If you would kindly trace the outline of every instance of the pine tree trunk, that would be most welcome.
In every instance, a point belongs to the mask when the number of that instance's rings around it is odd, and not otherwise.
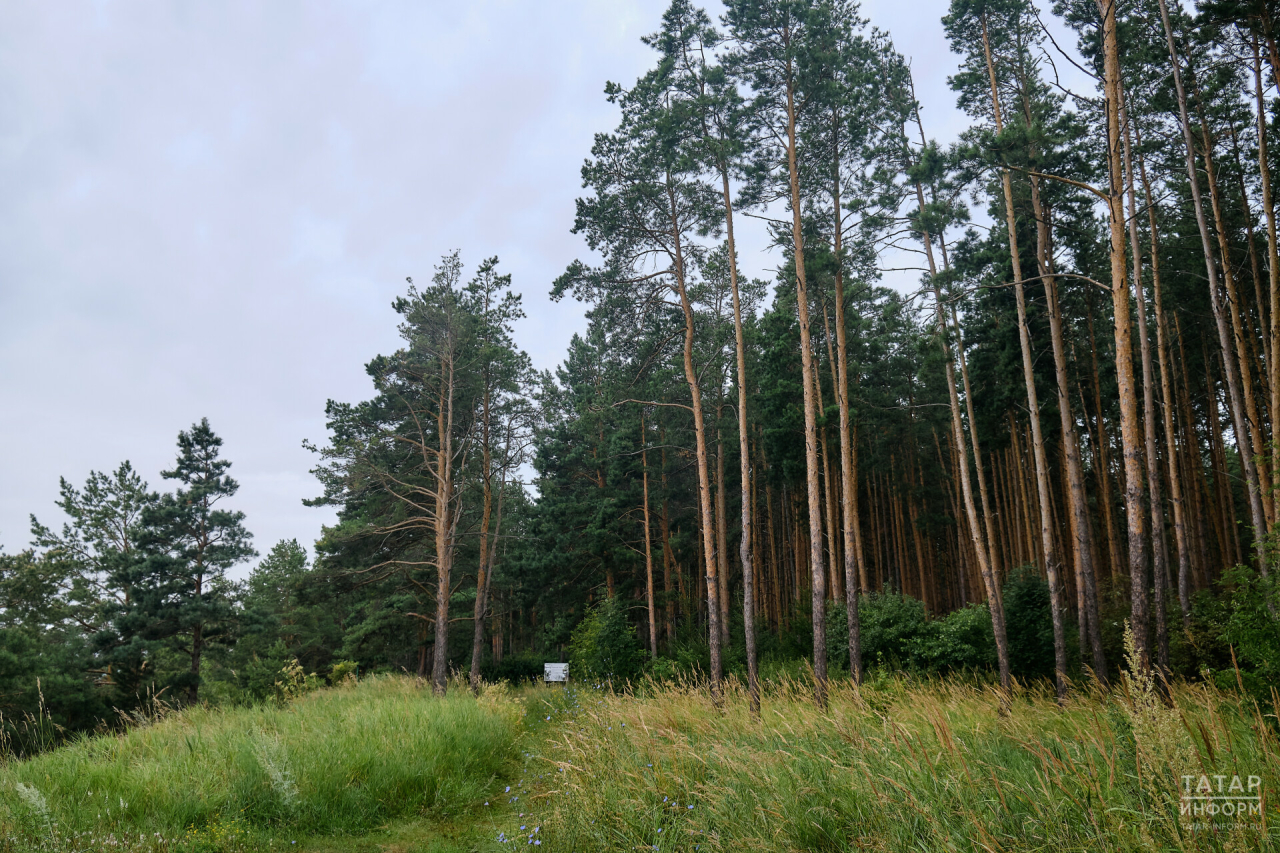
[[[1254,304],[1257,316],[1256,325],[1252,316],[1245,312],[1249,326],[1246,337],[1251,357],[1251,370],[1256,366],[1261,390],[1260,397],[1264,407],[1260,410],[1258,442],[1265,444],[1267,410],[1265,406],[1271,397],[1269,366],[1272,362],[1269,336],[1265,333],[1267,313],[1263,298],[1264,291],[1254,231],[1254,221],[1245,180],[1245,171],[1240,156],[1238,134],[1233,120],[1229,117],[1228,126],[1231,136],[1237,186],[1246,233],[1246,239],[1254,292]],[[1259,471],[1263,502],[1269,525],[1274,525],[1276,520],[1273,493],[1266,485],[1271,480],[1265,464]]]
[[[675,282],[685,323],[683,355],[684,373],[691,395],[695,435],[697,471],[699,486],[700,532],[703,543],[704,576],[708,622],[710,659],[710,685],[714,701],[719,702],[721,698],[722,663],[720,615],[717,562],[714,546],[715,516],[711,491],[707,434],[698,377],[693,362],[695,327],[695,317],[687,291],[683,249],[678,224],[675,220],[676,205],[673,189],[668,181],[667,189],[673,222],[675,273]]]
[[[435,637],[433,650],[432,673],[433,692],[442,697],[447,688],[449,605],[454,538],[456,525],[454,499],[454,455],[453,440],[454,418],[453,408],[456,376],[454,358],[448,357],[441,363],[441,381],[436,420],[439,448],[436,458],[434,531],[437,575],[436,604],[434,622]]]
[[[863,673],[860,637],[859,598],[859,582],[866,589],[866,570],[863,556],[857,496],[857,452],[850,422],[849,383],[845,305],[843,242],[843,208],[841,202],[841,188],[839,140],[840,116],[833,112],[833,138],[837,140],[833,157],[834,171],[832,196],[834,217],[833,238],[833,252],[836,259],[835,284],[835,361],[834,394],[838,410],[840,444],[844,588],[847,622],[847,635],[851,677],[856,684],[862,683]]]
[[[647,434],[644,416],[642,412],[640,422],[642,450],[641,456],[642,468],[644,546],[646,569],[646,597],[650,654],[652,659],[656,659],[658,654],[657,625],[655,602],[654,571],[651,541],[651,529],[647,451]]]
[[[1132,258],[1132,274],[1137,310],[1137,323],[1143,380],[1143,421],[1150,504],[1153,583],[1153,605],[1155,612],[1157,647],[1157,662],[1161,676],[1162,689],[1167,689],[1169,671],[1169,641],[1166,620],[1165,594],[1167,589],[1168,568],[1159,460],[1157,453],[1155,383],[1146,317],[1144,291],[1141,274],[1141,250],[1137,223],[1138,219],[1130,127],[1123,101],[1120,106],[1120,119],[1123,130],[1123,151],[1129,209],[1128,228]]]
[[[979,518],[975,504],[967,457],[964,431],[950,348],[947,342],[947,325],[930,232],[922,229],[921,234],[934,292],[938,326],[939,341],[943,351],[945,374],[950,404],[953,446],[957,449],[957,463],[964,502],[965,515],[974,553],[987,595],[996,645],[1002,693],[1002,706],[1007,707],[1011,689],[1011,676],[1006,628],[1001,594],[988,549],[991,519],[987,510],[985,528]],[[917,182],[915,186],[919,211],[923,214],[926,207],[922,185]],[[970,427],[976,441],[976,428],[971,413]],[[988,540],[984,542],[984,529],[988,536]]]
[[[1218,288],[1218,272],[1204,211],[1194,157],[1194,144],[1188,114],[1186,93],[1182,82],[1180,65],[1168,12],[1166,0],[1158,0],[1163,24],[1178,101],[1180,121],[1184,139],[1185,160],[1195,213],[1207,270],[1211,302],[1221,350],[1233,424],[1242,451],[1240,455],[1247,481],[1252,522],[1259,534],[1254,537],[1260,570],[1266,577],[1265,532],[1267,528],[1259,488],[1258,472],[1247,446],[1249,434],[1245,421],[1244,403],[1232,351],[1232,341]],[[1211,175],[1212,154],[1205,149],[1206,171]]]
[[[479,559],[477,565],[477,581],[476,598],[473,613],[473,638],[469,682],[473,695],[479,695],[481,684],[481,661],[483,653],[484,631],[484,622],[487,606],[487,593],[489,574],[489,532],[492,519],[493,502],[492,485],[491,418],[491,393],[486,372],[482,402],[481,423],[482,476],[483,486],[481,524],[479,534]]]
[[[837,584],[836,567],[839,560],[836,543],[834,479],[829,457],[829,446],[825,426],[819,429],[819,443],[822,472],[824,524],[826,534],[827,550],[827,564],[828,574],[826,588],[830,598],[835,599],[839,597],[840,591]],[[823,409],[820,385],[815,391],[819,404],[819,408]]]
[[[1115,523],[1115,514],[1112,501],[1110,447],[1102,405],[1097,339],[1095,334],[1093,316],[1093,292],[1089,290],[1087,318],[1091,358],[1093,399],[1095,415],[1095,432],[1098,453],[1095,465],[1098,475],[1100,504],[1105,524],[1109,558],[1109,575],[1114,581],[1122,564],[1119,548],[1119,537]]]
[[[1049,217],[1041,202],[1038,178],[1031,177],[1031,200],[1037,227],[1037,256],[1039,272],[1044,284],[1049,318],[1065,464],[1065,475],[1073,558],[1083,630],[1079,635],[1082,648],[1087,638],[1091,650],[1095,677],[1104,685],[1109,682],[1100,629],[1098,595],[1090,538],[1090,529],[1082,463],[1074,416],[1072,412],[1063,326],[1050,241]]]
[[[754,554],[751,547],[753,524],[751,494],[753,482],[751,476],[747,406],[746,351],[737,269],[732,202],[727,168],[722,167],[721,172],[727,239],[727,247],[730,260],[730,280],[734,319],[738,398],[737,412],[739,435],[741,492],[741,535],[739,555],[742,566],[744,600],[743,609],[750,703],[752,711],[758,715],[760,708],[760,696],[756,647]],[[773,530],[772,515],[770,510],[770,539],[772,552]]]
[[[792,231],[797,287],[797,300],[800,337],[805,430],[806,484],[807,488],[813,639],[813,660],[815,700],[819,707],[825,709],[827,705],[827,654],[825,612],[826,608],[825,571],[823,567],[820,469],[818,455],[817,409],[814,394],[816,379],[810,329],[808,286],[805,271],[804,242],[801,217],[802,204],[797,146],[797,114],[795,102],[793,70],[789,63],[786,90],[786,105],[787,115],[786,142],[792,216]]]
[[[1280,250],[1277,243],[1277,231],[1268,155],[1267,113],[1262,79],[1258,40],[1256,35],[1253,40],[1255,93],[1257,106],[1259,172],[1263,207],[1267,231],[1270,353],[1269,374],[1273,482],[1280,482],[1280,440]],[[1269,41],[1274,47],[1274,40]]]
[[[1243,326],[1239,296],[1225,223],[1222,195],[1213,158],[1213,143],[1196,89],[1198,111],[1201,125],[1202,154],[1220,255],[1223,286],[1227,297],[1223,307],[1229,316],[1233,340],[1239,400],[1243,400],[1246,433],[1238,436],[1239,448],[1246,475],[1246,483],[1251,493],[1257,495],[1264,522],[1254,540],[1263,540],[1274,512],[1269,508],[1270,482],[1266,466],[1258,467],[1254,459],[1266,459],[1266,451],[1252,378],[1253,373],[1246,333]]]
[[[198,692],[203,649],[204,647],[203,624],[198,622],[192,627],[190,655],[190,665],[191,683],[188,688],[188,703],[193,705],[198,702]],[[201,584],[198,580],[197,590]],[[198,598],[200,593],[196,592]]]
[[[1186,520],[1187,509],[1184,500],[1178,461],[1177,444],[1173,418],[1175,405],[1173,400],[1171,374],[1168,356],[1167,331],[1163,310],[1160,271],[1158,231],[1153,200],[1143,158],[1139,155],[1138,160],[1139,174],[1143,183],[1150,235],[1150,257],[1157,338],[1157,358],[1160,374],[1162,408],[1162,422],[1165,438],[1167,469],[1174,520],[1175,544],[1178,562],[1178,596],[1185,629],[1190,627],[1190,550]],[[1135,128],[1135,140],[1140,148],[1141,142]]]
[[[669,648],[674,639],[676,609],[675,594],[675,586],[673,582],[674,553],[671,544],[670,516],[668,499],[669,489],[668,485],[665,428],[660,427],[659,440],[662,447],[660,458],[662,497],[660,523],[661,540],[663,559],[665,605],[664,610],[664,636]],[[683,587],[683,574],[678,568],[676,572],[679,578],[680,586]]]
[[[1023,370],[1032,433],[1033,455],[1037,491],[1040,507],[1040,538],[1050,595],[1055,654],[1055,683],[1058,702],[1064,704],[1066,697],[1066,661],[1065,638],[1062,620],[1061,590],[1058,573],[1058,557],[1053,544],[1052,522],[1049,516],[1048,469],[1041,427],[1026,309],[1025,293],[1019,253],[1011,176],[1005,168],[1001,175],[1004,194],[1008,235],[1017,307],[1017,318]],[[983,43],[991,89],[991,95],[996,134],[1003,132],[999,96],[984,12],[983,19]]]
[[[727,532],[724,463],[724,443],[719,424],[723,406],[717,406],[716,479],[716,497],[715,502],[716,524],[716,546],[718,573],[718,598],[720,609],[720,627],[722,648],[730,643],[729,604],[729,567],[727,547]]]
[[[1109,183],[1107,197],[1109,216],[1111,280],[1125,486],[1125,508],[1129,549],[1129,566],[1132,628],[1139,665],[1143,671],[1150,671],[1150,657],[1147,633],[1148,615],[1146,584],[1146,566],[1147,562],[1145,512],[1142,504],[1144,488],[1143,458],[1132,350],[1131,296],[1126,275],[1125,221],[1120,126],[1120,71],[1114,3],[1098,0],[1098,7],[1102,17],[1102,33]]]

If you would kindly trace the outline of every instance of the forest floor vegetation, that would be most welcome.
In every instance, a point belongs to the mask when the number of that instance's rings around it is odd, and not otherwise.
[[[618,692],[581,687],[487,686],[478,700],[459,683],[442,699],[416,679],[384,676],[308,693],[288,702],[245,708],[190,707],[120,734],[96,735],[0,769],[0,851],[117,850],[133,853],[244,853],[261,850],[352,851],[486,851],[528,847],[558,851],[907,850],[1280,850],[1280,747],[1274,710],[1208,684],[1177,684],[1167,705],[1152,684],[1128,678],[1108,695],[1083,685],[1061,709],[1049,684],[1020,687],[1007,716],[988,683],[966,678],[916,678],[879,670],[863,687],[833,682],[827,710],[815,707],[808,679],[783,676],[766,682],[762,714],[754,718],[742,688],[731,678],[719,704],[697,683],[645,681]],[[1179,813],[1187,777],[1250,780],[1261,793],[1264,815],[1192,819]]]

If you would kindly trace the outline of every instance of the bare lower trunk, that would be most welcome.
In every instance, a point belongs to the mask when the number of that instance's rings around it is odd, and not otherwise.
[[[642,413],[641,421],[643,504],[644,547],[646,568],[646,596],[650,652],[651,658],[656,659],[658,653],[654,583],[654,572],[651,541],[651,526],[647,458],[647,434],[644,418]]]
[[[833,190],[833,209],[835,213],[833,248],[836,260],[835,289],[836,361],[835,394],[839,415],[841,491],[844,585],[847,625],[847,637],[851,677],[859,685],[864,679],[860,639],[859,598],[859,575],[865,580],[857,504],[856,450],[853,446],[848,395],[849,377],[847,353],[843,250],[843,209],[841,203],[841,189],[839,147],[838,142],[835,147]],[[833,130],[838,139],[840,123],[838,114],[833,114]]]
[[[1257,105],[1259,174],[1267,233],[1270,336],[1271,361],[1268,365],[1269,375],[1273,482],[1280,482],[1280,453],[1276,452],[1280,445],[1280,250],[1277,245],[1277,232],[1268,156],[1267,112],[1262,80],[1258,41],[1253,39],[1255,90]]]
[[[660,426],[659,439],[662,449],[660,455],[660,471],[662,494],[660,525],[661,544],[663,559],[663,586],[665,599],[664,616],[664,635],[669,649],[674,637],[675,613],[675,582],[673,578],[673,567],[681,585],[681,594],[683,594],[683,573],[676,564],[671,543],[670,516],[667,496],[668,492],[667,465],[665,441],[665,429]]]
[[[1153,605],[1155,612],[1157,647],[1157,663],[1165,685],[1169,676],[1169,641],[1166,620],[1165,596],[1168,575],[1159,461],[1157,453],[1155,383],[1146,319],[1145,298],[1141,277],[1141,251],[1137,222],[1137,200],[1134,185],[1134,172],[1129,125],[1122,103],[1121,118],[1123,130],[1126,188],[1129,201],[1129,233],[1132,258],[1132,274],[1137,310],[1137,322],[1143,379],[1143,418],[1147,472],[1150,499],[1153,579]]]
[[[695,317],[686,287],[686,274],[680,226],[676,219],[676,205],[673,187],[668,183],[668,192],[673,226],[675,286],[685,321],[683,363],[686,381],[690,389],[694,424],[699,495],[700,531],[704,545],[703,554],[709,634],[710,684],[714,701],[719,702],[721,697],[722,655],[718,575],[714,541],[716,527],[710,476],[706,426],[699,383],[693,360],[695,328]]]
[[[433,651],[432,672],[433,691],[442,697],[446,692],[448,675],[447,664],[447,648],[449,616],[448,606],[451,589],[451,574],[449,562],[451,558],[447,547],[437,550],[438,563],[435,616],[435,639]]]
[[[1119,550],[1118,534],[1116,530],[1111,483],[1110,442],[1103,413],[1100,388],[1100,372],[1098,354],[1098,347],[1093,318],[1094,292],[1090,290],[1087,296],[1087,321],[1092,373],[1092,393],[1095,416],[1094,434],[1096,439],[1097,459],[1094,466],[1098,479],[1099,506],[1104,522],[1104,530],[1107,540],[1109,574],[1114,582],[1122,563]]]
[[[1131,296],[1126,275],[1124,198],[1120,127],[1120,73],[1114,3],[1098,0],[1102,19],[1109,183],[1107,198],[1109,215],[1111,283],[1119,395],[1128,542],[1132,628],[1139,666],[1144,672],[1150,669],[1146,568],[1146,519],[1142,503],[1144,487],[1143,454],[1133,365]]]
[[[489,536],[493,507],[490,405],[491,401],[490,390],[486,385],[484,396],[481,427],[483,491],[476,598],[473,616],[474,623],[471,662],[469,677],[470,686],[473,693],[479,695],[481,683],[480,667],[484,640],[484,620],[487,608],[487,597],[489,578],[489,555],[490,547]]]
[[[1229,318],[1235,359],[1235,381],[1239,383],[1237,400],[1243,400],[1244,422],[1247,432],[1236,437],[1251,497],[1256,494],[1261,508],[1262,526],[1255,525],[1254,541],[1265,545],[1265,535],[1272,512],[1269,508],[1270,480],[1265,465],[1259,466],[1255,460],[1264,460],[1267,455],[1252,377],[1251,361],[1241,315],[1240,302],[1225,224],[1222,198],[1213,157],[1213,143],[1197,94],[1205,174],[1210,196],[1210,208],[1213,214],[1221,262],[1221,271],[1226,300],[1220,305]]]
[[[1265,577],[1268,573],[1265,544],[1266,522],[1259,489],[1257,469],[1249,449],[1249,434],[1245,421],[1244,406],[1230,332],[1218,287],[1218,271],[1204,210],[1194,157],[1194,144],[1176,46],[1165,0],[1158,0],[1178,101],[1180,121],[1184,140],[1184,155],[1196,218],[1206,265],[1211,300],[1222,356],[1230,410],[1248,486],[1251,519],[1256,532],[1254,538],[1260,571]],[[1206,151],[1206,169],[1211,168],[1211,152]]]
[[[1039,507],[1041,544],[1051,601],[1050,605],[1055,652],[1055,682],[1058,701],[1062,704],[1066,697],[1066,665],[1065,636],[1062,621],[1061,590],[1058,573],[1058,558],[1053,540],[1053,525],[1050,513],[1047,460],[1041,428],[1026,310],[1025,292],[1019,254],[1011,177],[1006,168],[1001,175],[1005,201],[1006,219],[1017,306],[1019,338],[1032,435],[1033,457]],[[994,120],[997,135],[1003,130],[995,71],[990,49],[984,13],[983,24],[984,49],[990,81]]]
[[[1001,595],[989,551],[990,513],[987,518],[988,541],[984,541],[984,527],[979,520],[970,479],[963,422],[954,373],[954,367],[947,341],[947,324],[932,243],[932,235],[925,229],[921,233],[934,291],[940,341],[943,351],[952,422],[952,442],[958,457],[956,466],[959,472],[965,512],[971,539],[980,574],[986,590],[996,644],[1002,692],[1002,708],[1007,709],[1011,690],[1011,678],[1008,644]],[[925,209],[925,199],[922,186],[916,182],[917,203],[922,214]],[[977,433],[971,418],[970,428]],[[918,111],[915,118],[919,124]]]
[[[196,704],[198,700],[198,694],[203,648],[204,647],[203,624],[198,623],[193,626],[192,632],[190,674],[192,679],[188,689],[188,704]]]
[[[1171,386],[1172,382],[1168,355],[1167,328],[1163,312],[1160,272],[1158,232],[1154,205],[1142,158],[1138,156],[1138,163],[1148,214],[1150,234],[1153,300],[1157,337],[1157,358],[1160,374],[1163,430],[1165,436],[1167,471],[1170,487],[1178,565],[1178,596],[1184,627],[1190,626],[1190,549],[1186,518],[1187,509],[1184,503],[1180,469],[1178,463],[1177,443],[1174,425],[1174,405]]]
[[[435,639],[433,651],[432,674],[433,691],[442,697],[447,690],[448,633],[454,534],[453,511],[454,472],[453,467],[453,399],[455,380],[454,364],[451,359],[442,364],[440,402],[437,412],[437,430],[439,437],[439,450],[436,460],[435,512],[434,525],[437,577],[436,600],[434,623]]]
[[[1041,203],[1037,178],[1032,178],[1031,198],[1037,226],[1037,259],[1046,294],[1054,359],[1069,506],[1069,527],[1073,542],[1073,555],[1081,623],[1080,642],[1083,648],[1087,637],[1091,651],[1095,677],[1104,685],[1108,682],[1107,669],[1100,629],[1098,595],[1083,470],[1075,421],[1072,411],[1062,318],[1058,297],[1050,239],[1048,216]]]
[[[680,287],[680,297],[686,320],[684,355],[684,370],[693,401],[699,492],[700,528],[704,545],[703,555],[710,652],[710,680],[713,697],[719,702],[722,671],[722,656],[717,562],[714,545],[715,522],[708,461],[708,452],[701,396],[693,363],[694,317],[683,283]]]
[[[724,461],[724,445],[719,426],[720,417],[723,407],[719,406],[717,412],[716,485],[715,511],[716,515],[716,543],[718,574],[718,597],[720,609],[721,646],[727,646],[730,641],[729,628],[729,591],[728,587],[729,563],[727,548],[727,518]]]
[[[787,148],[794,257],[796,272],[804,406],[806,477],[808,502],[813,642],[813,660],[815,699],[820,708],[827,706],[827,651],[825,618],[826,584],[822,544],[822,496],[817,441],[817,413],[815,395],[816,372],[813,361],[801,215],[802,201],[800,193],[793,80],[789,77],[787,81]]]
[[[998,580],[1000,573],[1000,560],[995,529],[995,517],[992,510],[978,432],[973,400],[974,396],[971,388],[963,338],[957,316],[953,304],[951,312],[951,326],[955,336],[956,358],[960,368],[965,395],[965,404],[968,417],[970,441],[972,445],[976,477],[977,477],[983,522],[985,527],[988,556],[992,572]],[[939,244],[943,259],[944,269],[948,267],[945,244],[939,236]]]

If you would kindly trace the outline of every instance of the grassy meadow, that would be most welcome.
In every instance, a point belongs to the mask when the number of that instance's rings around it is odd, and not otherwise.
[[[412,679],[387,677],[309,693],[285,705],[219,709],[191,708],[118,735],[98,735],[0,769],[0,850],[164,851],[485,851],[527,847],[558,851],[884,850],[895,851],[1277,850],[1280,753],[1275,719],[1238,695],[1203,685],[1178,685],[1170,710],[1148,686],[1129,683],[1107,696],[1083,690],[1062,710],[1047,689],[1020,689],[1007,716],[990,688],[978,682],[919,680],[883,675],[861,689],[834,684],[828,709],[819,712],[804,681],[781,678],[766,685],[762,714],[754,718],[741,688],[731,682],[719,707],[698,684],[645,683],[633,691],[610,693],[579,688],[489,687],[477,701],[458,685],[442,700]],[[1186,774],[1262,777],[1267,825],[1243,818],[1228,828],[1195,828],[1178,819],[1179,777]]]

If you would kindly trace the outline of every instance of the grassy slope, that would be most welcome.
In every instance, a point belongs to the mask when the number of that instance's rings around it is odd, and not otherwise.
[[[1169,711],[1142,690],[1127,698],[1079,698],[1063,710],[1035,690],[1018,697],[1011,717],[1002,718],[989,691],[953,683],[910,684],[888,678],[859,692],[837,686],[828,712],[817,712],[802,684],[777,684],[767,693],[762,719],[751,718],[742,694],[730,689],[721,711],[697,688],[651,687],[634,696],[537,689],[513,697],[497,689],[478,702],[459,690],[439,701],[407,680],[384,679],[310,695],[285,708],[192,710],[123,736],[94,738],[0,770],[0,849],[23,850],[237,851],[297,849],[331,852],[498,850],[540,841],[539,850],[1040,850],[1244,850],[1280,848],[1255,830],[1190,833],[1176,819],[1176,775],[1183,772],[1261,774],[1272,825],[1280,825],[1280,743],[1252,706],[1203,687],[1177,689],[1177,711]],[[31,785],[48,801],[48,822],[17,788]]]
[[[196,707],[121,736],[95,737],[0,770],[0,824],[12,834],[43,841],[49,849],[97,849],[111,838],[130,838],[132,849],[252,849],[275,839],[277,847],[318,835],[367,833],[399,820],[427,817],[445,839],[460,817],[480,803],[514,763],[520,711],[517,704],[499,695],[479,702],[458,691],[436,700],[408,679],[388,678],[310,694],[285,707],[214,709]],[[42,815],[39,797],[47,804],[48,816]],[[55,822],[58,841],[49,840]],[[28,786],[24,797],[18,783]]]

